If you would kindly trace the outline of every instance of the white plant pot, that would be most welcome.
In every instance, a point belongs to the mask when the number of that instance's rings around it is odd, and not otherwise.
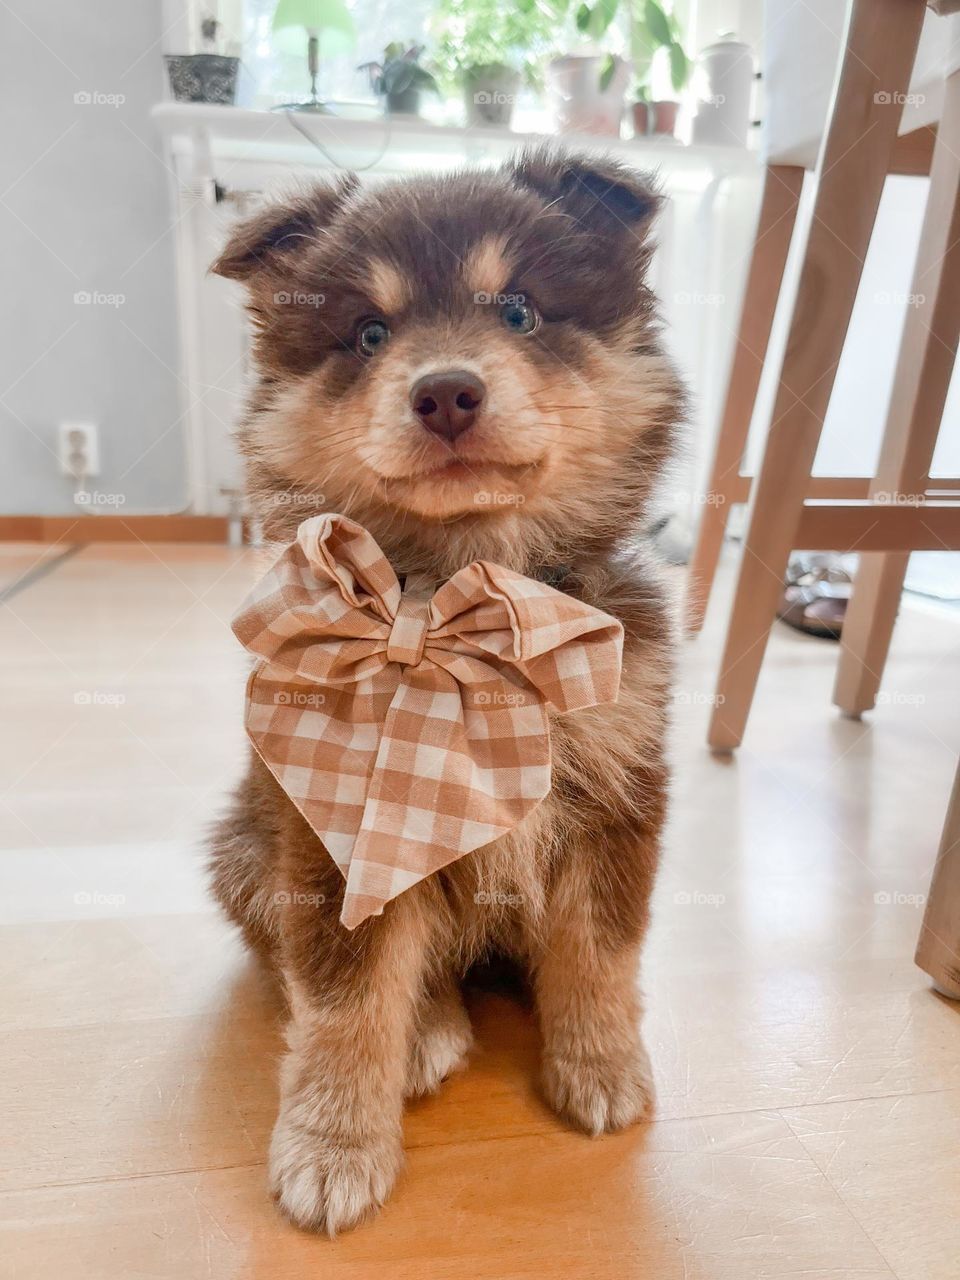
[[[556,126],[559,131],[619,137],[630,70],[630,63],[617,58],[613,77],[605,89],[600,89],[600,76],[605,59],[603,55],[571,55],[553,59],[547,67],[547,87]]]

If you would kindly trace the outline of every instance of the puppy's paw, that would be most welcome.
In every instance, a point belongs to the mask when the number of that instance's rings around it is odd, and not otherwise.
[[[280,1114],[272,1137],[269,1160],[269,1176],[271,1189],[284,1213],[298,1226],[328,1233],[331,1237],[358,1224],[381,1206],[389,1194],[402,1163],[402,1149],[398,1137],[370,1137],[351,1145],[327,1135],[317,1133]]]
[[[437,1005],[431,1012],[427,1022],[418,1033],[412,1049],[405,1085],[405,1097],[423,1096],[434,1092],[448,1075],[465,1064],[467,1054],[473,1042],[472,1031],[466,1011],[458,999]]]
[[[649,1059],[643,1046],[639,1044],[627,1057],[598,1057],[545,1053],[542,1080],[546,1099],[558,1113],[593,1136],[623,1128],[651,1115],[655,1096]]]

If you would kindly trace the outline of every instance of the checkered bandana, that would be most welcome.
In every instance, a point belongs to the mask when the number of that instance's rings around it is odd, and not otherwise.
[[[344,516],[326,514],[305,520],[293,542],[249,595],[232,625],[244,647],[262,659],[247,686],[246,726],[254,747],[339,866],[347,883],[340,922],[350,930],[419,880],[514,828],[549,793],[551,778],[548,708],[563,713],[617,699],[623,628],[615,618],[539,582],[483,560],[471,563],[430,594],[401,588],[394,571],[369,532]]]

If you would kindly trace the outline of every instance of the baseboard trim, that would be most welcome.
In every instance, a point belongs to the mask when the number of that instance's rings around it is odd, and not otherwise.
[[[222,516],[184,515],[151,516],[34,516],[28,515],[0,516],[0,541],[10,541],[44,543],[67,542],[75,543],[171,542],[228,544],[230,519]],[[246,521],[244,522],[244,541],[247,537]]]

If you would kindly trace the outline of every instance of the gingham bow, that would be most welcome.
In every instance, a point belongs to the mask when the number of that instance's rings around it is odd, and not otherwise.
[[[512,829],[546,797],[551,783],[548,707],[563,713],[617,699],[623,628],[613,617],[533,579],[484,561],[473,562],[440,586],[429,600],[413,590],[404,594],[387,559],[368,531],[342,515],[311,517],[246,600],[232,625],[244,647],[263,659],[247,683],[246,727],[258,753],[333,857],[347,881],[340,923],[351,929],[417,881]]]

